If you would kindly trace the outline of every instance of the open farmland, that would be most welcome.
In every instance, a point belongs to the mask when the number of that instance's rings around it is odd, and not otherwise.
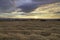
[[[0,40],[60,40],[60,21],[52,21],[54,20],[50,21],[42,21],[35,19],[37,20],[27,20],[13,21],[0,21]]]

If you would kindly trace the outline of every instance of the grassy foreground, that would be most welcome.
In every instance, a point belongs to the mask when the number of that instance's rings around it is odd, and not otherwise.
[[[33,20],[21,20],[19,21],[0,21],[0,40],[60,40],[60,21],[47,21]]]

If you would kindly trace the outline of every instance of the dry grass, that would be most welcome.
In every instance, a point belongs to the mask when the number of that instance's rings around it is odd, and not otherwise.
[[[0,40],[60,40],[60,21],[47,21],[33,20],[26,20],[24,21],[0,21]]]

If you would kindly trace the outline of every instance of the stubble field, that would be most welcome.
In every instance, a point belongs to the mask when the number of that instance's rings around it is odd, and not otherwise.
[[[60,21],[47,21],[33,20],[21,20],[19,21],[0,21],[0,40],[60,40]]]

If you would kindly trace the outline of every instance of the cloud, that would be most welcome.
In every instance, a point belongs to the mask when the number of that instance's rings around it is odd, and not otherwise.
[[[40,5],[43,4],[41,5],[52,3],[56,2],[60,2],[60,0],[38,0],[40,1],[34,0],[0,0],[0,13],[3,12],[9,12],[7,13],[15,11],[19,6],[19,10],[20,8],[23,12],[30,12],[36,9],[37,8],[39,7],[36,5]],[[27,11],[27,10],[28,10],[29,11]]]
[[[54,0],[52,1],[53,0],[47,1],[47,0],[46,1],[43,0],[44,1],[36,2],[36,1],[35,2],[30,0],[25,0],[25,1],[24,0],[16,0],[14,1],[15,2],[15,8],[14,8],[14,5],[12,0],[6,0],[4,1],[4,0],[1,0],[0,3],[2,3],[2,4],[0,4],[0,12],[4,12],[4,13],[0,13],[0,17],[5,17],[8,18],[8,17],[11,17],[11,18],[21,18],[21,17],[25,17],[26,16],[26,17],[30,17],[31,16],[31,17],[34,16],[35,17],[38,16],[38,17],[44,17],[45,16],[37,15],[37,13],[47,13],[50,14],[51,13],[52,14],[52,13],[55,13],[55,14],[51,15],[50,17],[54,16],[54,17],[58,15],[55,15],[56,13],[60,13],[59,9],[60,10],[60,1],[59,2],[57,0]],[[36,13],[36,14],[32,14],[32,13]],[[26,16],[26,15],[30,15],[30,16]],[[6,5],[6,3],[9,3]],[[8,13],[8,12],[11,12],[11,13]],[[17,8],[17,10],[15,10]],[[17,11],[19,11],[18,13]],[[36,15],[36,16],[33,15]],[[20,10],[20,9],[22,9]],[[22,16],[22,15],[24,15]],[[5,3],[6,2],[6,3]],[[4,3],[5,3],[5,4]],[[8,4],[9,4],[9,5]],[[15,12],[14,12],[15,11]],[[6,12],[7,12],[7,13]],[[25,13],[26,13],[26,14]]]

